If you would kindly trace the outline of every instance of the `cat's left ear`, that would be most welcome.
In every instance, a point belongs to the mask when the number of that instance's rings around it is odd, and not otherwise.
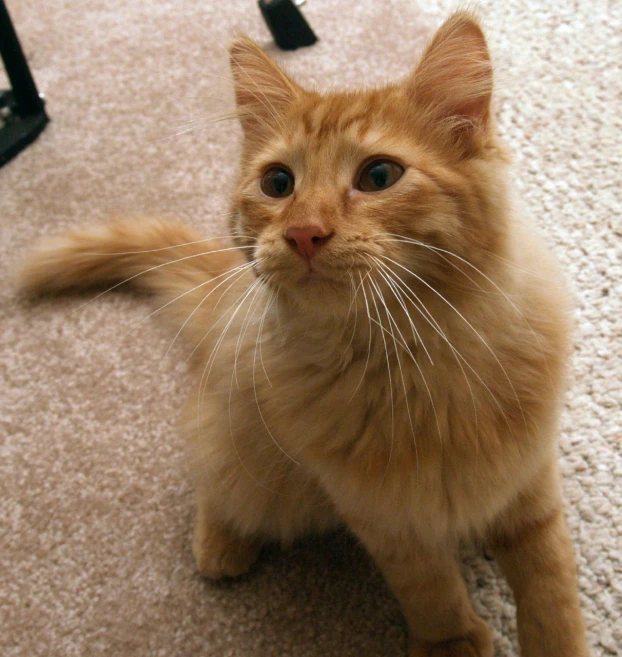
[[[281,116],[290,104],[303,90],[289,78],[257,44],[247,37],[239,37],[230,45],[230,60],[234,83],[238,113],[246,139],[260,140],[270,131],[274,133],[278,128]]]
[[[478,143],[489,127],[493,85],[492,64],[486,41],[481,26],[473,14],[467,11],[460,11],[449,18],[436,33],[424,53],[418,66],[405,84],[407,93],[418,113],[433,133],[463,154],[467,154],[477,148]]]

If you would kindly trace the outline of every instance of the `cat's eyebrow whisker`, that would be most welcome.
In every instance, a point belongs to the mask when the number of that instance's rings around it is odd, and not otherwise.
[[[174,134],[165,135],[149,141],[155,143],[172,139],[194,132],[202,128],[221,122],[237,120],[239,117],[239,112],[236,110],[232,110],[221,114],[208,117],[206,117],[202,120],[198,120],[192,125],[188,125],[182,129],[178,129]]]
[[[266,109],[282,130],[285,130],[285,125],[279,114],[274,106],[270,101],[267,95],[263,90],[252,78],[243,66],[241,66],[235,57],[231,57],[232,61],[238,65],[239,70],[243,72],[253,86],[252,88],[242,83],[238,80],[234,80],[234,84],[254,97],[256,101]],[[215,74],[210,72],[209,77],[226,81],[232,83],[232,78]],[[238,109],[238,115],[254,114],[247,109],[249,108]],[[228,51],[225,48],[225,52],[229,55]],[[254,118],[260,118],[256,114]],[[263,99],[257,94],[260,93]],[[268,123],[267,127],[271,127]]]
[[[225,98],[216,96],[209,94],[202,94],[192,97],[184,96],[183,99],[194,100],[211,100],[218,101],[224,104],[228,104],[230,106],[226,109],[233,112],[237,110],[235,107],[231,105],[231,98]],[[203,115],[201,116],[178,123],[176,127],[180,129],[202,120],[210,118],[210,115]]]
[[[281,129],[285,127],[282,120],[266,94],[263,90],[262,85],[259,85],[246,70],[245,68],[236,57],[232,55],[231,51],[222,44],[202,23],[200,26],[215,44],[224,52],[226,56],[238,66],[239,70],[243,72],[250,82],[261,94],[266,102],[265,103],[249,88],[241,84],[239,80],[234,80],[235,84],[247,91],[257,99],[262,105],[268,109],[276,121],[280,123]],[[210,72],[207,74],[215,78],[219,78],[231,83],[231,78],[217,75]],[[268,76],[276,80],[272,75]],[[268,86],[264,84],[263,86]]]

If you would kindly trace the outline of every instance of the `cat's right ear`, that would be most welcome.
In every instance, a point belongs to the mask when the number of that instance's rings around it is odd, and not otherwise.
[[[247,37],[237,37],[230,46],[230,60],[234,83],[238,115],[246,138],[252,141],[263,139],[268,132],[274,134],[278,129],[281,116],[293,100],[301,93],[301,89],[273,62],[257,44]]]

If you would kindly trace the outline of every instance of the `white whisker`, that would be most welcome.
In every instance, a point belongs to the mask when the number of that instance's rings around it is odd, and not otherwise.
[[[227,248],[210,251],[210,250],[186,256],[159,264],[137,273],[117,283],[98,294],[94,297],[76,308],[73,312],[77,312],[86,306],[95,301],[103,295],[117,288],[122,285],[131,281],[143,275],[161,268],[167,266],[194,258],[226,251],[238,250],[240,248],[255,248],[253,247],[229,247]]]
[[[492,348],[488,344],[482,336],[455,306],[450,302],[439,292],[424,279],[394,260],[385,256],[380,256],[385,260],[387,260],[410,274],[434,293],[457,314],[474,333],[486,348],[500,368],[509,384],[520,411],[523,418],[524,425],[527,429],[527,422],[517,393],[513,383],[510,378],[505,368]]]
[[[391,439],[387,464],[383,478],[383,480],[389,470],[393,449],[394,436],[395,426],[395,417],[393,391],[392,375],[386,339],[382,330],[381,333],[381,337],[384,345],[386,358],[388,380],[391,405]],[[371,289],[370,290],[370,295],[374,305],[379,325],[383,328],[377,303],[375,298]],[[369,279],[371,285],[377,288],[371,275]]]
[[[269,428],[262,411],[257,390],[256,379],[256,366],[259,338],[255,346],[255,348],[253,359],[252,378],[255,400],[258,412],[264,426],[268,434],[278,449],[292,462],[296,465],[300,465],[298,461],[297,461],[286,452],[276,439]]]
[[[416,357],[408,347],[406,341],[388,308],[380,290],[372,280],[372,284],[376,288],[380,299],[384,306],[390,323],[393,322],[403,343],[403,346],[417,369],[422,380],[429,397],[436,423],[440,442],[443,443],[440,424],[434,400],[426,378],[421,367],[417,361]],[[396,355],[398,360],[398,364],[400,368],[400,373],[402,370],[398,354],[397,356],[397,342],[396,344]],[[392,327],[391,330],[395,343],[395,336]],[[405,400],[408,407],[407,396]]]
[[[186,363],[191,359],[194,354],[215,328],[233,308],[237,304],[244,293],[243,291],[234,303],[230,305],[212,325],[208,330],[203,337],[195,346],[189,355],[186,359]],[[237,283],[238,283],[241,277],[236,280],[233,280],[224,290],[212,308],[212,312],[216,309],[229,290]],[[261,259],[247,264],[251,267],[259,263]]]
[[[372,320],[366,291],[365,290],[364,282],[371,272],[371,268],[363,277],[359,271],[360,284],[363,292],[367,316],[368,318],[369,330],[368,345],[367,356],[363,372],[359,381],[355,389],[350,398],[348,403],[350,403],[359,389],[365,377],[370,360],[372,337]]]

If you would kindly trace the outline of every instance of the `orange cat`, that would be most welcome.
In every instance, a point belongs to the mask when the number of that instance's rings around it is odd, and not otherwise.
[[[322,95],[300,88],[249,39],[237,39],[230,49],[236,96],[244,137],[240,176],[233,195],[230,245],[202,239],[187,227],[170,221],[127,220],[79,230],[47,242],[32,253],[22,273],[22,288],[32,292],[52,292],[126,280],[158,294],[193,347],[198,378],[185,425],[193,446],[198,490],[194,551],[199,571],[212,578],[239,575],[251,566],[263,541],[289,542],[306,533],[327,530],[345,522],[368,549],[400,601],[410,629],[410,657],[491,657],[494,652],[490,629],[473,611],[456,560],[457,547],[464,541],[485,541],[497,558],[516,596],[520,644],[524,657],[585,657],[587,653],[576,587],[573,551],[565,528],[554,447],[568,350],[569,307],[555,265],[510,196],[505,153],[496,136],[491,109],[492,68],[484,36],[473,15],[460,11],[439,29],[412,75],[400,83],[379,89]]]

